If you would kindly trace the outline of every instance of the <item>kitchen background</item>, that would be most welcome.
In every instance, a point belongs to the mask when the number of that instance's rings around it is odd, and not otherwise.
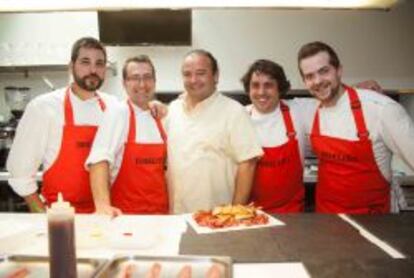
[[[283,65],[294,89],[304,89],[297,69],[296,56],[299,47],[304,43],[315,40],[325,41],[333,45],[338,52],[344,65],[345,82],[352,83],[363,80],[376,79],[386,90],[400,90],[399,99],[414,120],[414,95],[406,92],[414,93],[414,1],[406,1],[389,11],[321,10],[237,9],[197,9],[192,11],[192,46],[108,46],[108,53],[111,64],[103,90],[123,98],[124,94],[121,85],[122,76],[121,72],[122,64],[127,57],[142,53],[148,54],[153,60],[157,71],[157,91],[163,93],[179,92],[182,88],[180,73],[180,66],[183,55],[192,48],[204,48],[209,50],[217,57],[220,67],[220,80],[219,89],[223,91],[241,91],[240,78],[250,63],[257,58],[270,58]],[[86,35],[99,37],[98,17],[96,12],[60,12],[56,13],[8,13],[0,14],[0,121],[7,121],[10,117],[10,110],[5,103],[4,88],[8,86],[29,86],[32,96],[52,90],[44,79],[45,77],[56,89],[68,83],[69,75],[65,66],[69,60],[71,46],[76,39]],[[398,159],[394,164],[397,170],[413,173]],[[29,67],[26,71],[20,67]]]

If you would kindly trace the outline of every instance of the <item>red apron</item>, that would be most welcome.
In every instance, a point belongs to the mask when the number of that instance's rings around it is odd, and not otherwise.
[[[361,104],[358,96],[354,89],[344,85],[349,97],[354,120],[358,134],[359,140],[353,141],[320,135],[319,120],[319,110],[316,112],[311,135],[311,142],[313,149],[317,156],[319,162],[318,169],[318,183],[316,189],[316,211],[324,213],[340,213],[363,214],[386,213],[390,212],[390,188],[389,184],[383,176],[376,163],[371,142],[365,123]]]
[[[74,120],[73,111],[69,95],[69,86],[65,93],[64,106],[64,124],[60,151],[56,160],[50,168],[44,173],[43,177],[42,194],[45,198],[48,206],[57,200],[57,194],[61,192],[65,201],[69,201],[77,213],[91,213],[95,211],[95,208],[89,180],[89,173],[84,169],[84,164],[88,156],[97,130],[97,126],[78,126],[74,125]],[[98,102],[103,112],[105,109],[105,105],[101,98],[98,97]]]
[[[252,190],[251,200],[258,206],[262,207],[266,212],[275,213],[304,212],[304,196],[303,173],[303,169],[299,151],[299,147],[289,109],[289,107],[280,100],[280,107],[287,133],[288,138],[288,142],[282,145],[275,147],[263,147],[264,154],[257,164],[254,183]]]
[[[128,101],[130,113],[130,121],[128,137],[125,147],[121,167],[111,190],[111,201],[112,205],[120,209],[123,213],[130,214],[168,214],[168,196],[165,175],[166,147],[166,135],[159,120],[155,119],[159,131],[164,143],[136,143],[135,138],[136,126],[135,117],[132,105],[130,101]]]

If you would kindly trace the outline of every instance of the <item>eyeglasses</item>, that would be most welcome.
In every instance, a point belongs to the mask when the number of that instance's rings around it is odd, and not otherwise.
[[[139,75],[134,75],[126,77],[127,82],[128,81],[135,82],[144,82],[146,83],[154,80],[154,76],[149,74],[141,76]]]

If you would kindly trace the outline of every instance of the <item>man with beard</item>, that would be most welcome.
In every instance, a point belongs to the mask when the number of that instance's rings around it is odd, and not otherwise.
[[[153,64],[149,57],[145,55],[140,55],[126,60],[123,67],[123,84],[128,96],[128,100],[122,103],[119,108],[106,113],[99,128],[91,151],[86,163],[89,168],[92,190],[97,212],[116,216],[121,213],[132,214],[168,214],[168,203],[167,186],[165,176],[166,150],[166,136],[162,125],[159,119],[155,119],[151,114],[149,104],[154,97],[156,85],[156,76]],[[111,180],[114,181],[111,187]]]
[[[347,213],[362,214],[385,213],[390,212],[390,199],[391,161],[393,154],[400,156],[414,170],[414,124],[402,106],[386,96],[368,90],[354,89],[342,83],[342,66],[336,53],[330,46],[322,42],[313,42],[305,45],[300,49],[298,56],[298,66],[305,85],[312,95],[319,100],[319,107],[313,117],[313,122],[309,125],[311,145],[319,160],[318,181],[316,195],[316,211],[324,213]]]
[[[315,112],[318,102],[313,98],[297,98],[290,100],[284,99],[290,88],[290,82],[288,81],[282,66],[270,60],[260,59],[251,64],[241,80],[244,88],[252,103],[246,107],[250,115],[258,135],[264,154],[257,163],[254,182],[251,195],[251,201],[268,213],[284,213],[303,212],[305,201],[305,188],[303,182],[303,169],[305,153],[309,152],[306,134],[306,124]],[[380,88],[377,82],[368,80],[357,84],[357,88]]]
[[[105,47],[94,38],[87,37],[77,40],[72,48],[71,59],[69,66],[74,81],[67,87],[37,97],[29,103],[19,124],[7,162],[7,168],[11,175],[9,183],[15,192],[24,198],[31,212],[42,212],[48,206],[57,199],[57,193],[62,193],[64,199],[70,202],[77,212],[86,213],[93,213],[95,209],[90,188],[88,172],[84,168],[84,163],[88,155],[96,132],[97,126],[100,122],[105,109],[117,102],[116,98],[97,91],[101,86],[105,78],[107,57]],[[44,171],[41,192],[45,200],[45,204],[38,193],[35,177],[40,165]]]

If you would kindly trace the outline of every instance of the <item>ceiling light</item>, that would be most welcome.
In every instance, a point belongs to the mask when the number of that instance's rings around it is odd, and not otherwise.
[[[59,11],[85,11],[108,10],[144,9],[165,8],[178,9],[185,8],[285,8],[316,8],[339,9],[387,9],[404,0],[231,0],[227,1],[221,0],[57,0],[0,0],[0,12],[36,12]]]

